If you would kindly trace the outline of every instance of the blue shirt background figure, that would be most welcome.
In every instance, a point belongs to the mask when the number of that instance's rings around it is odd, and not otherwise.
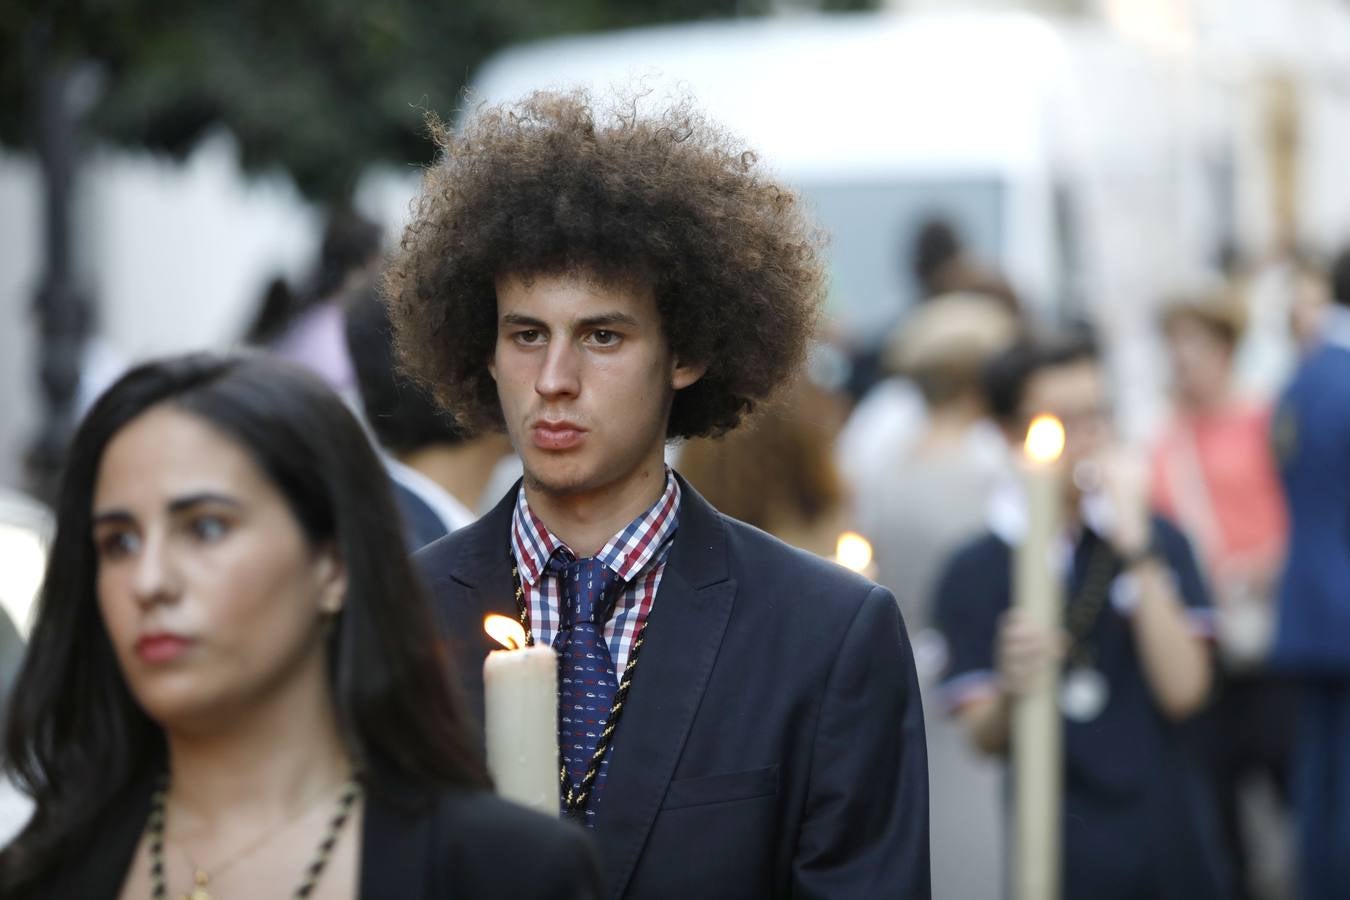
[[[1297,895],[1308,900],[1350,897],[1350,252],[1340,254],[1332,269],[1333,302],[1324,325],[1323,339],[1304,360],[1282,398],[1271,429],[1289,506],[1290,536],[1287,564],[1281,580],[1279,618],[1271,665],[1300,679],[1302,692],[1300,719],[1295,741],[1292,791],[1297,820]]]

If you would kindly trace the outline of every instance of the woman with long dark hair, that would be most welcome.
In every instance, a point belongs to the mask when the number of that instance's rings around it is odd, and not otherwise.
[[[578,831],[495,798],[415,574],[406,559],[398,518],[381,465],[352,414],[316,379],[275,360],[197,355],[147,364],[127,374],[94,406],[76,436],[62,489],[57,526],[35,628],[13,699],[5,743],[4,770],[36,802],[33,820],[0,857],[0,896],[82,898],[277,898],[590,897],[596,877],[592,854]]]

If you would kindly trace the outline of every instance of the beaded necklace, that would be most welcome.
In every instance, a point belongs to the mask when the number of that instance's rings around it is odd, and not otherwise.
[[[293,894],[293,900],[303,900],[311,895],[325,868],[342,829],[362,791],[360,783],[353,778],[348,780],[339,800],[337,811],[329,822],[325,835],[317,849],[314,858],[306,868],[304,878]],[[168,777],[162,775],[151,800],[151,810],[147,825],[150,843],[149,847],[151,864],[151,900],[167,900],[168,896],[163,853],[164,844],[165,810],[168,782]],[[208,890],[211,874],[194,864],[194,888],[191,893],[184,895],[184,900],[213,900]],[[236,853],[226,864],[215,866],[217,875],[230,865],[257,849],[262,840],[258,840],[248,845],[245,852]],[[269,836],[275,832],[275,828],[268,830],[263,837]]]

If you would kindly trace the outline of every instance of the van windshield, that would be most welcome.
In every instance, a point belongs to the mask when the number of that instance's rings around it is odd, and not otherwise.
[[[860,347],[879,343],[919,297],[919,287],[913,272],[913,243],[921,226],[938,217],[953,227],[970,253],[991,267],[999,267],[1005,256],[1005,183],[995,178],[925,176],[908,179],[845,180],[799,179],[795,182],[816,221],[827,233],[831,285],[827,310],[832,323]]]

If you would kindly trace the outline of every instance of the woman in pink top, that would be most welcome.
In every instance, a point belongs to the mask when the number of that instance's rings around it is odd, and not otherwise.
[[[1287,530],[1286,510],[1269,438],[1269,406],[1236,395],[1232,374],[1234,351],[1244,323],[1241,307],[1227,295],[1182,298],[1168,306],[1161,320],[1174,377],[1174,411],[1153,452],[1153,497],[1156,508],[1179,524],[1192,540],[1209,576],[1216,611],[1215,632],[1225,669],[1213,717],[1211,760],[1224,822],[1238,870],[1240,897],[1250,888],[1237,803],[1239,793],[1248,777],[1265,773],[1284,794],[1284,774],[1292,725],[1293,698],[1288,686],[1262,673],[1261,666],[1273,630],[1273,585],[1282,561]]]

